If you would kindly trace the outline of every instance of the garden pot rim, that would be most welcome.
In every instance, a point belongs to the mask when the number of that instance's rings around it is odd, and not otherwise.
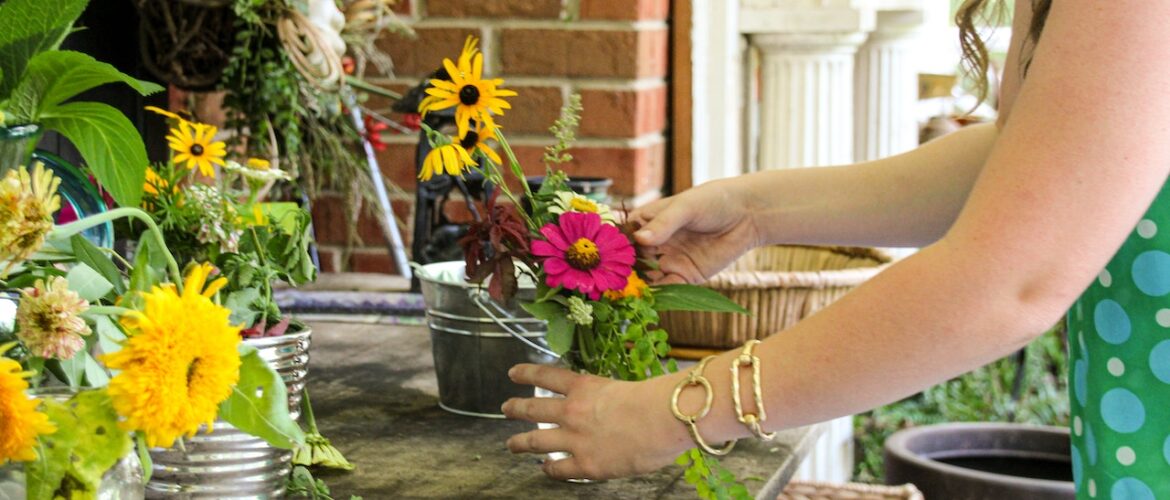
[[[281,335],[274,336],[242,338],[242,342],[257,348],[268,347],[279,344],[287,343],[293,341],[298,341],[304,338],[311,336],[312,332],[312,328],[306,325],[304,329],[296,332],[287,332]]]
[[[1056,480],[1022,477],[986,472],[957,466],[927,458],[910,450],[909,445],[913,440],[934,434],[951,433],[956,431],[979,432],[1010,430],[1022,430],[1044,434],[1069,436],[1067,427],[1042,425],[990,422],[953,422],[920,426],[901,430],[890,436],[884,444],[884,450],[887,455],[895,455],[901,459],[917,467],[937,470],[941,472],[979,481],[1007,485],[1024,485],[1041,486],[1047,488],[1061,488],[1067,486],[1069,482]]]

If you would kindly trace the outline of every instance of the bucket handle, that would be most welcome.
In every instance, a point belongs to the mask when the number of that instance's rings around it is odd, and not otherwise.
[[[561,356],[550,350],[533,342],[523,335],[531,333],[518,324],[510,324],[503,321],[500,316],[510,319],[515,319],[512,315],[493,300],[484,296],[484,292],[478,288],[469,288],[468,293],[471,300],[478,308],[501,328],[506,332],[530,347],[544,354],[551,356],[556,359],[560,359]],[[489,305],[497,312],[492,312],[487,305]]]

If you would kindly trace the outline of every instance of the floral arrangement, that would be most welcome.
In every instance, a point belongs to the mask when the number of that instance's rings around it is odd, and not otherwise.
[[[747,313],[743,308],[714,291],[691,285],[648,286],[646,274],[656,269],[653,260],[639,253],[631,235],[636,228],[623,222],[612,208],[568,189],[568,177],[553,166],[571,160],[567,152],[579,119],[580,98],[573,96],[552,129],[559,142],[545,151],[546,179],[534,193],[525,181],[524,172],[496,121],[511,107],[505,98],[517,95],[499,79],[488,79],[482,74],[483,60],[475,38],[469,38],[457,60],[445,59],[436,79],[431,79],[419,113],[454,112],[455,136],[426,128],[432,150],[425,159],[420,176],[424,181],[434,175],[460,175],[468,171],[478,172],[497,189],[487,203],[483,219],[473,223],[462,240],[468,281],[484,284],[493,300],[506,301],[516,296],[519,288],[518,275],[527,274],[535,284],[535,300],[520,304],[531,315],[548,323],[547,344],[571,369],[624,380],[639,380],[676,370],[675,361],[665,359],[670,351],[667,332],[657,327],[659,314],[673,309]],[[695,484],[701,497],[747,496],[747,491],[710,456],[696,450],[680,456],[680,463],[688,466],[687,479]],[[524,191],[518,195],[508,185],[517,180]],[[498,143],[503,152],[503,159],[492,149],[491,142]]]
[[[87,161],[86,169],[111,197],[111,210],[57,226],[53,216],[62,206],[59,177],[39,164],[30,165],[27,153],[0,156],[0,312],[15,317],[12,325],[0,323],[0,468],[11,462],[22,463],[27,498],[96,498],[104,474],[135,449],[148,479],[151,469],[149,448],[182,447],[185,438],[214,430],[214,422],[223,421],[278,448],[293,449],[302,462],[352,468],[316,431],[310,415],[308,436],[289,415],[287,389],[280,376],[244,338],[278,334],[298,326],[280,312],[272,298],[272,286],[280,281],[296,285],[316,278],[308,253],[308,214],[297,205],[263,202],[267,190],[289,176],[259,157],[235,162],[227,145],[215,140],[217,128],[156,108],[171,121],[169,161],[149,166],[140,137],[123,115],[103,104],[65,101],[88,87],[120,81],[146,93],[160,87],[133,79],[84,55],[56,49],[86,5],[86,0],[10,0],[0,5],[0,125],[32,124],[59,131],[79,147]],[[138,235],[134,255],[125,257],[84,238],[84,230],[114,221]]]

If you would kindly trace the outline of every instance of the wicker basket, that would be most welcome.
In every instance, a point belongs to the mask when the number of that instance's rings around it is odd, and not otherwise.
[[[849,247],[823,247],[780,245],[758,248],[746,254],[726,269],[712,277],[704,286],[714,289],[751,311],[752,316],[726,313],[670,312],[662,314],[661,326],[669,333],[672,345],[724,349],[736,347],[750,339],[760,339],[787,328],[831,303],[877,273],[892,260],[890,256],[876,249]]]
[[[841,500],[845,499],[856,500],[923,500],[923,496],[919,490],[911,484],[895,486],[889,486],[854,483],[839,484],[812,482],[793,481],[788,484],[776,500]]]

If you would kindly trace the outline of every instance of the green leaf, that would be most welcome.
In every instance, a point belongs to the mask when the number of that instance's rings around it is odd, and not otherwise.
[[[21,80],[10,96],[10,110],[19,121],[35,122],[42,111],[56,106],[80,93],[104,84],[118,82],[125,83],[144,96],[164,89],[156,84],[140,81],[121,72],[111,65],[96,60],[90,56],[79,52],[60,50],[37,54],[29,61]]]
[[[656,287],[652,293],[655,301],[654,308],[658,312],[667,311],[731,312],[742,314],[750,314],[750,312],[725,296],[713,290],[703,287],[692,285],[679,284]]]
[[[287,389],[279,374],[259,356],[258,352],[254,347],[240,343],[241,362],[240,376],[231,396],[220,405],[219,416],[233,426],[245,432],[264,439],[275,448],[292,449],[304,443],[304,433],[289,414]]]
[[[76,293],[83,299],[89,302],[94,302],[105,296],[114,289],[114,285],[91,267],[83,263],[78,263],[67,272],[66,279],[68,282],[68,288]]]
[[[55,433],[41,437],[40,457],[33,467],[25,467],[28,472],[28,499],[51,498],[65,485],[83,489],[67,491],[63,496],[67,498],[93,498],[104,474],[132,449],[131,436],[118,428],[118,417],[105,390],[82,391],[75,395],[65,404],[47,399],[44,404],[45,412],[58,428]],[[61,483],[67,476],[71,479],[65,483]]]
[[[88,266],[99,273],[105,279],[112,284],[116,293],[121,296],[126,290],[125,281],[121,273],[108,255],[83,236],[73,235],[70,239],[74,254],[79,262]]]
[[[129,280],[129,289],[138,292],[147,292],[162,280],[164,266],[156,266],[154,256],[162,253],[154,251],[155,242],[145,231],[139,239],[134,259],[133,268]],[[131,301],[136,300],[135,296],[128,296]],[[127,307],[133,307],[133,303],[127,303]]]
[[[73,24],[85,9],[89,0],[8,0],[0,3],[0,74],[5,75],[5,79],[0,81],[0,101],[6,100],[16,86],[30,60],[39,53],[49,50],[55,50],[70,31]]]
[[[79,151],[87,164],[89,170],[120,206],[137,207],[141,199],[148,159],[142,139],[134,125],[116,109],[108,105],[94,102],[72,102],[48,108],[42,112],[41,124],[45,129],[57,131],[70,140]]]
[[[241,324],[247,326],[251,326],[256,323],[257,318],[260,314],[260,310],[256,307],[256,303],[261,297],[259,289],[255,288],[248,288],[230,293],[224,303],[224,306],[231,310],[231,314],[229,318],[230,323],[234,325]]]
[[[122,344],[126,339],[126,335],[116,324],[113,319],[107,316],[100,316],[95,319],[95,332],[102,353],[108,354],[120,351]]]
[[[556,302],[549,301],[545,302],[520,303],[521,307],[536,318],[548,322],[548,330],[546,337],[550,349],[559,355],[567,352],[572,346],[574,338],[575,326],[568,318],[566,309]]]
[[[146,483],[150,481],[153,470],[153,461],[149,453],[149,447],[145,438],[145,434],[140,432],[135,434],[135,444],[136,452],[139,458],[143,471],[143,482]]]

